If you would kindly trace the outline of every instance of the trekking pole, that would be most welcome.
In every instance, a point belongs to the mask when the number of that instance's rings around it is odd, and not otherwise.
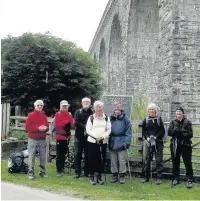
[[[153,174],[152,170],[153,160],[153,151],[151,154],[151,158],[150,161],[151,159],[150,166],[150,172],[151,182],[151,186],[152,184],[152,178]]]
[[[105,179],[105,183],[107,186],[107,181],[105,169],[105,165],[104,161],[103,152],[101,144],[99,144],[100,146],[101,159],[103,164],[103,170]],[[106,160],[106,159],[105,158],[105,160]]]
[[[127,161],[129,174],[130,180],[131,182],[131,175],[130,164],[128,158],[128,150],[126,149],[125,148],[126,152],[126,159]]]

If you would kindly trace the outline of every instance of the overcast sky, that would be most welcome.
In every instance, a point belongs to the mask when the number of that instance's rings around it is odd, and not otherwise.
[[[66,40],[69,40],[77,44],[77,46],[82,48],[87,51],[91,43],[99,23],[107,4],[108,0],[1,0],[1,9],[0,13],[1,23],[1,38],[2,38],[8,35],[14,36],[18,36],[23,34],[24,32],[43,33],[50,31],[52,35],[57,36]]]

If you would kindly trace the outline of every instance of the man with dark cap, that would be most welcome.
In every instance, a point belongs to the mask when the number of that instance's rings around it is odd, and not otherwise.
[[[193,177],[192,160],[192,154],[191,139],[193,136],[192,124],[184,115],[184,110],[181,106],[176,109],[176,119],[171,121],[169,126],[168,135],[172,137],[170,147],[173,166],[173,177],[172,186],[174,187],[179,184],[180,166],[180,157],[182,154],[183,161],[186,169],[187,183],[186,187],[188,188],[192,188]]]

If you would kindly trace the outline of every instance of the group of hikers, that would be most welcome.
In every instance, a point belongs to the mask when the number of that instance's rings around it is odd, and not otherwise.
[[[111,183],[119,182],[121,184],[125,184],[125,177],[127,170],[127,151],[131,143],[132,135],[131,122],[123,110],[123,105],[116,101],[113,106],[113,115],[107,116],[104,112],[104,104],[100,101],[95,101],[92,109],[90,98],[84,97],[81,102],[83,107],[75,111],[74,119],[68,110],[70,105],[65,99],[60,102],[60,110],[56,113],[54,118],[56,145],[56,168],[58,177],[62,177],[64,173],[65,160],[71,135],[71,129],[75,128],[74,144],[75,149],[74,153],[75,159],[74,167],[75,166],[74,178],[77,179],[81,176],[82,170],[81,164],[83,153],[85,161],[84,172],[84,176],[88,177],[90,184],[94,185],[98,184],[103,185],[102,174],[105,170],[107,147],[109,151],[111,164],[110,169],[112,174]],[[191,189],[193,185],[193,172],[191,159],[192,155],[191,138],[193,137],[192,124],[184,115],[184,111],[182,107],[176,109],[176,119],[171,121],[168,130],[168,135],[172,137],[170,146],[173,166],[172,171],[173,175],[172,186],[174,187],[178,185],[180,181],[180,156],[182,156],[186,169],[187,182],[186,187]],[[39,175],[44,178],[47,177],[45,169],[46,157],[46,137],[48,137],[49,125],[47,118],[43,110],[44,103],[41,99],[34,102],[35,110],[28,115],[25,126],[28,133],[29,170],[28,175],[28,179],[35,179],[35,173],[34,169],[35,159],[35,155],[37,148],[39,149],[40,163]],[[165,135],[165,130],[163,122],[161,118],[158,114],[158,108],[156,104],[150,103],[147,108],[148,116],[143,120],[142,127],[142,133],[146,146],[147,152],[144,169],[145,177],[141,182],[149,182],[151,173],[150,164],[152,160],[152,144],[154,144],[157,177],[156,182],[158,185],[162,183],[163,159],[163,139]],[[94,178],[95,174],[97,178]]]

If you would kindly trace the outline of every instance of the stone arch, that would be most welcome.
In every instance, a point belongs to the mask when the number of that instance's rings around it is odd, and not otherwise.
[[[147,0],[139,1],[131,0],[128,23],[127,42],[127,57],[126,72],[127,76],[126,79],[127,93],[137,96],[142,94],[146,94],[151,100],[151,96],[155,102],[156,92],[156,77],[159,66],[159,15],[158,0]]]
[[[122,33],[121,26],[118,14],[115,14],[112,21],[110,36],[109,51],[109,63],[108,82],[108,93],[115,94],[120,94],[121,92],[122,85],[123,79],[121,78],[120,71],[122,67],[121,64],[121,59],[122,41]]]

